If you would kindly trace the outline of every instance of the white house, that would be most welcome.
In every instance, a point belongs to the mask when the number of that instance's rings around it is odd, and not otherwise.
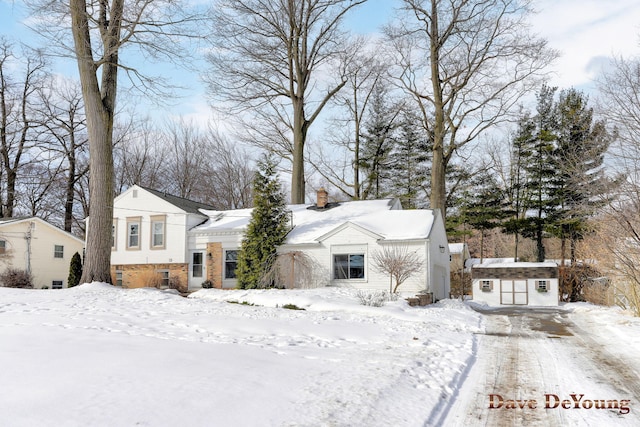
[[[536,263],[532,262],[490,262],[474,265],[472,269],[472,295],[475,302],[485,303],[491,306],[519,305],[540,306],[557,306],[559,302],[559,292],[558,265],[553,262]]]
[[[4,271],[8,268],[13,268],[30,272],[33,278],[34,288],[47,288],[58,289],[67,287],[67,281],[71,258],[77,252],[83,255],[84,241],[67,232],[54,226],[42,219],[35,217],[27,218],[12,218],[0,220],[0,271]]]
[[[111,272],[114,284],[130,287],[146,287],[159,276],[165,286],[172,284],[179,288],[186,289],[188,283],[194,282],[200,284],[202,280],[203,259],[202,254],[194,252],[187,244],[187,234],[190,229],[204,222],[209,218],[198,209],[211,209],[211,206],[135,185],[115,198],[112,238]],[[194,275],[199,276],[196,280],[192,280]]]
[[[318,203],[311,205],[289,205],[292,228],[278,253],[283,256],[303,254],[314,263],[317,281],[326,285],[347,286],[364,289],[389,290],[389,276],[375,270],[372,258],[374,253],[392,245],[416,252],[423,262],[423,268],[400,286],[399,291],[432,292],[437,300],[449,297],[449,253],[443,219],[437,210],[403,210],[397,199],[373,200],[327,203],[326,193],[319,192]],[[166,272],[168,280],[175,274],[185,276],[188,290],[200,289],[204,281],[208,281],[216,288],[234,288],[237,283],[235,273],[238,252],[251,215],[251,209],[221,211],[200,208],[189,223],[167,218],[166,223],[180,223],[174,232],[175,238],[167,231],[167,246],[173,240],[179,242],[182,259],[175,252],[170,261],[161,257],[162,252],[145,245],[144,235],[135,255],[124,245],[116,243],[112,258],[114,274],[127,287],[134,271],[153,269]],[[121,212],[145,219],[144,212],[153,206],[154,215],[169,210],[169,206],[161,206],[150,198],[162,196],[155,192],[138,188],[137,201],[128,190],[114,202],[114,206],[119,216]],[[119,238],[129,238],[130,228],[125,232],[115,232]],[[176,264],[173,269],[168,267],[171,263]],[[153,228],[149,225],[140,229]]]

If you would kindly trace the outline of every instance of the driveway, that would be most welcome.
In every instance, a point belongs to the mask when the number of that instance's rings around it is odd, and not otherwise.
[[[474,364],[456,396],[445,419],[438,422],[441,426],[640,426],[640,381],[637,374],[640,363],[640,357],[629,360],[614,348],[607,348],[598,342],[590,331],[582,329],[570,320],[569,313],[559,308],[507,308],[486,310],[476,309],[485,315],[486,331],[478,336],[478,353]]]

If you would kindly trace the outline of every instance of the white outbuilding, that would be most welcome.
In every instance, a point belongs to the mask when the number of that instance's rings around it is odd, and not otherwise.
[[[474,301],[492,306],[557,306],[559,301],[559,290],[558,265],[553,262],[486,262],[481,264],[474,265],[472,269],[472,293]]]

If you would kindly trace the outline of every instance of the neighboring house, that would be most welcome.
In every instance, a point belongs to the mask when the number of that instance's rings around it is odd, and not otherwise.
[[[48,288],[57,289],[66,288],[71,258],[77,252],[83,255],[84,241],[67,232],[54,226],[42,219],[34,217],[14,218],[0,219],[0,271],[4,271],[8,268],[23,270],[30,272],[33,278],[34,288]]]
[[[114,284],[127,287],[146,287],[159,278],[167,288],[171,285],[181,289],[186,289],[188,283],[194,282],[199,285],[202,281],[203,261],[202,254],[195,253],[187,245],[187,234],[190,229],[208,220],[207,216],[198,209],[212,209],[211,206],[135,185],[114,199],[111,270]]]
[[[451,258],[450,264],[451,282],[451,291],[453,297],[458,297],[462,295],[470,295],[471,291],[470,284],[471,284],[470,267],[470,255],[467,243],[451,243],[448,245]]]
[[[425,291],[433,293],[436,299],[449,298],[449,253],[444,224],[438,210],[403,210],[397,199],[355,201],[338,203],[326,203],[326,192],[315,205],[289,205],[292,227],[283,246],[278,248],[279,254],[303,253],[314,261],[319,282],[327,285],[389,290],[389,276],[375,271],[372,255],[387,245],[399,245],[417,253],[424,263],[424,268],[400,286],[399,291],[414,292]],[[183,253],[180,265],[170,269],[172,264],[161,257],[162,253],[144,245],[134,255],[122,245],[118,245],[112,256],[112,265],[123,285],[128,286],[131,275],[126,272],[143,269],[166,270],[169,277],[179,275],[186,278],[188,290],[200,289],[207,279],[217,288],[234,288],[237,284],[235,272],[238,252],[251,216],[251,208],[225,211],[201,209],[191,214],[193,220],[180,222],[180,227],[176,227],[173,238],[167,231],[167,246],[175,239],[180,248],[172,257],[174,264],[179,252]],[[144,211],[165,212],[169,207],[159,193],[138,188],[138,197],[135,201],[129,190],[117,198],[114,204],[117,213],[146,218],[152,214]],[[124,239],[128,234],[121,231],[115,234]],[[167,218],[167,223],[174,223],[178,221]],[[139,198],[145,192],[144,201]],[[162,200],[150,200],[154,197]]]
[[[451,243],[448,245],[451,258],[451,274],[459,274],[464,270],[469,268],[467,261],[471,259],[467,243]]]
[[[486,262],[481,264],[474,265],[472,269],[472,285],[473,301],[478,302],[483,302],[491,306],[519,305],[540,306],[557,306],[559,302],[559,292],[558,265],[553,262],[536,263],[532,262]]]

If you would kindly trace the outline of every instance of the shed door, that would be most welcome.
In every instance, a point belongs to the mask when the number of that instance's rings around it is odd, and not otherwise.
[[[501,304],[506,305],[528,305],[527,283],[526,280],[501,280]]]

